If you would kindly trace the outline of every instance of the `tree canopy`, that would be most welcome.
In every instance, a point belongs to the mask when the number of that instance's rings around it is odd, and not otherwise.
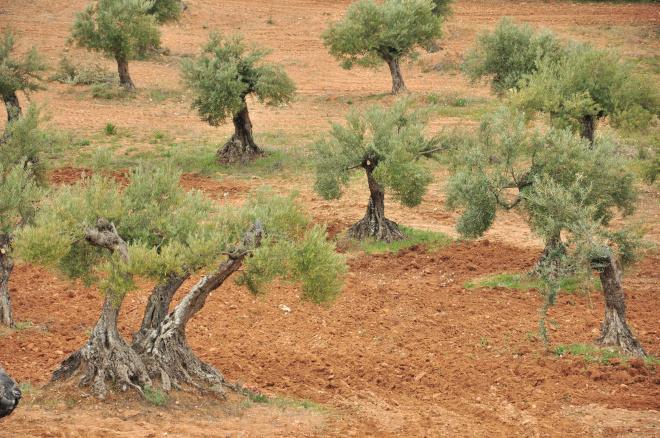
[[[463,66],[463,70],[470,80],[475,81],[485,78],[489,79],[494,92],[501,95],[512,89],[520,89],[522,77],[536,71],[541,61],[556,62],[563,54],[564,50],[562,45],[552,33],[548,31],[535,32],[533,28],[526,24],[517,25],[510,19],[505,17],[498,24],[494,30],[480,34],[474,47],[468,51]]]
[[[359,0],[349,6],[345,16],[342,20],[331,25],[323,34],[323,39],[331,54],[341,62],[343,68],[350,69],[355,64],[365,67],[376,68],[384,61],[388,63],[393,79],[393,94],[406,90],[400,71],[399,63],[402,58],[415,56],[415,47],[430,48],[435,40],[440,38],[442,29],[442,17],[435,15],[435,4],[430,0],[386,0],[380,4],[372,0]]]
[[[554,125],[560,127],[569,127],[593,143],[597,120],[609,117],[614,125],[643,128],[660,112],[660,97],[657,89],[648,77],[636,73],[632,65],[622,61],[618,55],[610,51],[596,49],[586,44],[573,44],[566,49],[564,55],[558,59],[545,59],[540,61],[536,72],[525,76],[520,91],[512,96],[513,102],[520,108],[530,112],[538,111],[549,114]]]
[[[77,14],[73,27],[72,34],[73,39],[82,47],[103,53],[105,56],[113,58],[117,61],[120,80],[121,84],[128,89],[134,89],[134,85],[128,71],[128,61],[145,55],[150,49],[157,48],[160,44],[160,34],[155,16],[149,13],[150,8],[154,6],[153,1],[143,0],[100,0],[91,4],[83,11]]]
[[[197,109],[202,119],[213,126],[217,126],[237,114],[246,107],[246,97],[253,94],[263,105],[278,106],[289,103],[295,92],[294,84],[280,65],[264,61],[264,57],[269,54],[269,50],[248,46],[242,37],[236,35],[225,38],[214,32],[204,47],[202,55],[194,60],[186,60],[182,63],[184,80],[194,93],[193,107]]]
[[[546,216],[546,212],[537,212],[526,201],[527,195],[538,189],[538,181],[551,180],[564,187],[569,187],[577,181],[590,186],[590,196],[586,202],[593,207],[594,219],[608,223],[616,209],[627,215],[633,212],[636,200],[633,176],[625,169],[625,161],[617,151],[616,144],[603,140],[590,149],[587,143],[576,137],[569,131],[552,129],[544,134],[528,129],[522,113],[502,107],[498,112],[486,117],[481,126],[478,139],[461,148],[456,158],[456,171],[448,183],[448,205],[452,208],[463,208],[464,212],[457,225],[458,232],[467,237],[479,237],[493,224],[497,209],[522,209],[529,215],[532,226]],[[561,231],[561,227],[544,227],[537,228],[546,241],[551,239]]]
[[[45,71],[46,67],[38,53],[34,47],[27,52],[24,56],[18,57],[13,53],[15,46],[15,35],[7,30],[0,38],[0,92],[6,107],[9,122],[18,117],[21,112],[20,104],[16,95],[16,91],[22,91],[27,93],[38,90],[42,88],[40,81],[42,80],[41,73]]]

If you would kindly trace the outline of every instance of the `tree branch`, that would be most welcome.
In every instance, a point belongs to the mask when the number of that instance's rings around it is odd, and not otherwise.
[[[350,167],[344,169],[345,171],[352,170],[358,168],[363,167],[363,163],[360,163],[360,164]]]
[[[428,156],[433,153],[442,150],[446,149],[445,148],[444,146],[442,146],[428,150],[419,152],[416,156]]]
[[[107,249],[114,253],[119,253],[120,257],[126,262],[128,259],[128,247],[126,243],[119,235],[114,224],[103,218],[99,218],[95,227],[85,229],[85,240],[91,244],[99,247]]]
[[[504,201],[502,201],[497,193],[494,194],[497,204],[506,210],[510,210],[514,208],[520,203],[522,199],[520,195],[517,196],[515,200],[511,203],[507,203]]]
[[[222,263],[214,273],[208,276],[204,276],[192,288],[175,308],[171,314],[175,324],[182,330],[188,321],[204,306],[206,299],[210,293],[220,287],[228,277],[239,269],[242,265],[244,258],[249,255],[252,250],[260,246],[264,231],[261,221],[257,220],[250,230],[244,234],[242,241],[241,246],[232,251],[228,255],[229,259]]]

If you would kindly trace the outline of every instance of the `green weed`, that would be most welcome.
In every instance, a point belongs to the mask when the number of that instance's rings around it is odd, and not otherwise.
[[[368,239],[359,243],[359,247],[365,252],[371,254],[388,253],[395,253],[401,250],[409,248],[418,245],[423,245],[430,249],[438,248],[449,244],[453,241],[449,236],[443,233],[417,229],[401,226],[401,230],[407,238],[389,243],[373,239]]]

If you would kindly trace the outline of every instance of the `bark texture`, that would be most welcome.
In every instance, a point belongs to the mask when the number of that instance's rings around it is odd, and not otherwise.
[[[134,91],[136,87],[133,82],[129,72],[129,67],[128,60],[123,57],[116,57],[116,61],[117,61],[120,84],[123,87],[128,91]]]
[[[12,92],[5,95],[3,95],[3,99],[6,109],[7,114],[8,122],[16,121],[20,116],[22,112],[18,98],[16,92]]]
[[[227,164],[230,163],[245,163],[263,154],[263,152],[256,144],[253,139],[252,126],[248,109],[246,102],[244,100],[244,107],[241,111],[234,115],[233,120],[235,131],[231,138],[217,153],[219,162]]]
[[[10,249],[11,240],[9,234],[0,234],[0,324],[10,327],[14,327],[14,323],[12,311],[11,298],[9,292],[9,281],[14,265],[13,261],[10,255]]]
[[[370,193],[370,197],[365,216],[348,230],[347,237],[360,240],[371,237],[387,242],[404,239],[405,235],[401,231],[395,222],[385,218],[384,209],[384,191],[373,176],[373,172],[377,164],[372,160],[366,160],[363,166],[365,169],[367,176]]]
[[[196,283],[171,313],[167,315],[157,327],[146,331],[138,343],[134,343],[133,348],[139,353],[149,372],[151,378],[160,379],[163,389],[167,391],[173,387],[180,390],[185,384],[201,390],[210,390],[223,395],[224,378],[218,370],[200,360],[191,349],[186,338],[186,325],[203,307],[210,293],[219,288],[229,276],[238,270],[251,249],[259,246],[263,231],[260,224],[256,224],[244,237],[242,247],[231,254],[226,262],[222,263],[212,275],[206,276]]]
[[[81,375],[80,386],[91,386],[95,395],[103,399],[107,392],[106,382],[109,380],[117,384],[123,391],[131,387],[141,393],[144,386],[151,384],[146,368],[137,353],[127,344],[118,331],[117,320],[123,297],[114,296],[109,290],[105,297],[101,315],[86,344],[79,350],[70,355],[53,374],[53,381],[67,379],[77,375]],[[113,224],[104,219],[99,219],[95,227],[86,230],[86,239],[90,244],[107,249],[114,253],[118,253],[123,260],[128,260],[128,249],[126,244],[117,232]]]
[[[388,56],[385,59],[389,67],[392,78],[392,94],[396,95],[397,94],[407,91],[400,68],[399,60]]]
[[[628,354],[642,357],[646,356],[645,352],[639,342],[635,337],[626,322],[626,310],[625,297],[621,281],[622,271],[618,260],[615,257],[611,256],[605,260],[599,260],[599,273],[605,300],[605,316],[601,328],[600,336],[597,341],[599,345],[616,347]]]
[[[22,396],[21,392],[16,383],[5,371],[1,366],[0,368],[0,418],[10,415],[15,409],[17,407]]]
[[[587,139],[592,146],[594,143],[595,132],[596,126],[596,117],[592,115],[587,115],[582,117],[580,130],[580,134],[582,138]]]
[[[170,305],[176,292],[189,277],[189,275],[170,275],[164,283],[158,284],[153,289],[146,306],[140,329],[134,338],[134,343],[140,344],[140,338],[144,336],[147,332],[158,327],[168,314]]]

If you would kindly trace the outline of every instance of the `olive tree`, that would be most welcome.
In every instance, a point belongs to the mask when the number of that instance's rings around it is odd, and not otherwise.
[[[625,160],[618,154],[616,145],[606,141],[598,142],[591,150],[588,144],[568,131],[552,129],[543,135],[527,128],[523,113],[504,108],[486,117],[481,124],[479,138],[464,145],[455,157],[455,170],[447,186],[448,197],[447,201],[450,208],[463,208],[463,213],[458,222],[457,229],[465,237],[477,238],[490,228],[498,210],[508,210],[517,209],[525,212],[534,224],[534,211],[530,211],[524,197],[526,191],[534,190],[534,180],[541,176],[546,176],[565,186],[572,184],[579,178],[586,184],[592,185],[588,202],[593,205],[594,219],[607,224],[617,210],[626,216],[634,211],[636,199],[633,177],[625,168]],[[561,227],[543,233],[546,245],[541,261],[552,261],[566,249],[561,240]]]
[[[0,38],[0,93],[6,108],[8,122],[11,122],[19,117],[21,113],[21,109],[17,94],[18,90],[27,93],[41,89],[40,81],[42,80],[41,74],[46,68],[35,48],[33,48],[22,57],[18,57],[13,53],[15,46],[15,36],[10,32],[5,32]]]
[[[295,85],[280,65],[267,62],[262,59],[270,52],[263,49],[248,47],[240,36],[222,37],[214,32],[203,49],[202,55],[193,60],[184,60],[182,67],[182,73],[185,84],[192,90],[194,97],[192,105],[198,112],[201,119],[216,127],[230,117],[233,121],[234,133],[230,140],[218,152],[218,158],[222,163],[245,162],[261,154],[262,150],[255,143],[246,98],[251,95],[266,106],[281,106],[289,103],[295,94]]]
[[[127,90],[132,91],[135,87],[129,72],[129,60],[145,55],[149,50],[160,45],[160,33],[155,16],[149,13],[149,9],[154,6],[153,0],[101,0],[89,5],[85,10],[77,14],[73,27],[72,34],[73,39],[82,47],[103,53],[107,57],[114,58],[117,63],[120,84]]]
[[[538,111],[549,115],[554,125],[560,127],[569,127],[593,144],[597,121],[609,117],[614,125],[643,128],[647,126],[653,117],[657,115],[660,109],[660,101],[657,88],[650,79],[635,72],[632,65],[622,61],[619,56],[610,51],[595,49],[585,44],[573,44],[566,49],[564,55],[558,59],[544,59],[539,62],[537,71],[523,77],[523,84],[519,92],[513,95],[513,102],[520,108],[532,113]]]
[[[315,190],[326,199],[339,199],[342,194],[342,187],[348,184],[352,170],[362,169],[366,174],[370,195],[365,217],[348,229],[348,236],[357,239],[371,237],[389,242],[406,237],[396,223],[386,218],[384,205],[386,189],[391,189],[396,199],[404,205],[411,207],[420,204],[432,177],[430,171],[420,162],[420,158],[426,157],[439,149],[437,138],[426,138],[424,132],[426,121],[425,114],[411,109],[409,102],[399,101],[391,108],[373,107],[363,112],[353,111],[347,117],[345,126],[332,124],[329,138],[322,140],[315,144],[316,162],[316,175]]]
[[[533,28],[526,24],[516,25],[511,19],[504,17],[493,30],[485,32],[479,35],[475,45],[466,55],[462,68],[467,77],[473,82],[486,78],[490,80],[493,91],[500,96],[510,90],[520,88],[523,76],[535,72],[540,61],[556,62],[563,54],[563,46],[551,32],[547,31],[535,32]]]
[[[636,199],[632,175],[626,168],[625,160],[617,152],[616,146],[602,140],[592,146],[569,131],[553,129],[543,135],[526,128],[523,115],[505,108],[485,119],[482,124],[479,139],[464,144],[455,158],[453,173],[447,187],[447,202],[449,207],[463,210],[456,228],[462,236],[477,238],[492,226],[498,210],[516,209],[523,212],[533,230],[546,241],[546,248],[535,270],[551,278],[575,271],[561,268],[575,247],[574,237],[586,238],[585,224],[591,224],[591,235],[596,236],[594,229],[601,232],[617,210],[625,215],[633,212]],[[602,240],[591,238],[589,249],[582,252],[594,255],[589,260],[573,258],[573,267],[577,269],[587,266],[599,268],[608,310],[601,338],[604,343],[615,343],[612,336],[605,334],[613,330],[624,333],[625,313],[621,308],[623,296],[620,284],[620,271],[615,253],[601,244]],[[617,341],[619,346],[631,352],[624,341]]]
[[[318,302],[333,298],[340,290],[345,263],[326,239],[325,229],[310,225],[293,198],[258,191],[243,207],[219,208],[197,192],[186,192],[179,185],[179,175],[168,168],[156,169],[139,168],[131,172],[129,184],[124,188],[114,180],[95,176],[73,186],[61,188],[42,204],[33,225],[22,229],[16,247],[24,259],[56,268],[67,276],[98,285],[104,296],[101,314],[85,345],[65,359],[53,375],[54,380],[67,379],[79,375],[83,386],[91,386],[95,394],[102,397],[106,394],[108,380],[123,389],[133,388],[140,392],[158,380],[164,389],[189,387],[222,392],[225,382],[221,373],[198,358],[189,346],[186,337],[186,325],[203,307],[210,293],[220,288],[231,275],[243,266],[241,278],[255,292],[259,292],[267,281],[277,276],[301,284],[303,296]],[[132,342],[125,340],[118,331],[117,322],[122,303],[127,293],[134,289],[137,277],[155,280],[156,284],[147,303],[142,323]],[[184,285],[185,279],[207,272],[195,282],[175,306],[172,302],[174,294]]]
[[[400,68],[400,61],[407,57],[414,57],[417,45],[429,50],[436,39],[440,38],[442,29],[442,17],[435,14],[435,4],[430,0],[385,0],[381,3],[371,0],[360,0],[350,5],[343,20],[332,24],[323,34],[324,42],[331,54],[341,62],[344,68],[349,69],[355,64],[365,67],[376,68],[384,62],[388,65],[392,78],[392,93],[397,94],[407,89]]]
[[[598,273],[603,293],[605,305],[605,314],[596,343],[603,346],[617,348],[627,354],[643,357],[647,355],[627,323],[625,296],[622,283],[623,268],[636,260],[641,242],[640,233],[633,229],[614,229],[604,226],[602,219],[598,219],[597,206],[591,201],[593,185],[584,182],[580,175],[572,184],[566,185],[542,174],[534,180],[535,188],[525,194],[525,201],[530,211],[534,229],[541,235],[554,232],[557,227],[561,229],[567,241],[567,250],[560,260],[559,272],[565,272],[578,277],[589,288],[594,270]],[[543,277],[546,287],[550,292],[546,298],[548,305],[553,305],[560,282],[555,273]],[[547,340],[543,319],[541,323],[542,336]]]
[[[14,327],[14,321],[9,290],[9,281],[14,266],[13,245],[14,237],[19,228],[29,222],[34,213],[34,206],[42,193],[41,186],[45,183],[43,162],[40,158],[41,153],[50,147],[51,139],[43,132],[38,129],[39,112],[34,106],[30,106],[25,116],[8,124],[6,140],[0,144],[0,324],[10,327]]]

